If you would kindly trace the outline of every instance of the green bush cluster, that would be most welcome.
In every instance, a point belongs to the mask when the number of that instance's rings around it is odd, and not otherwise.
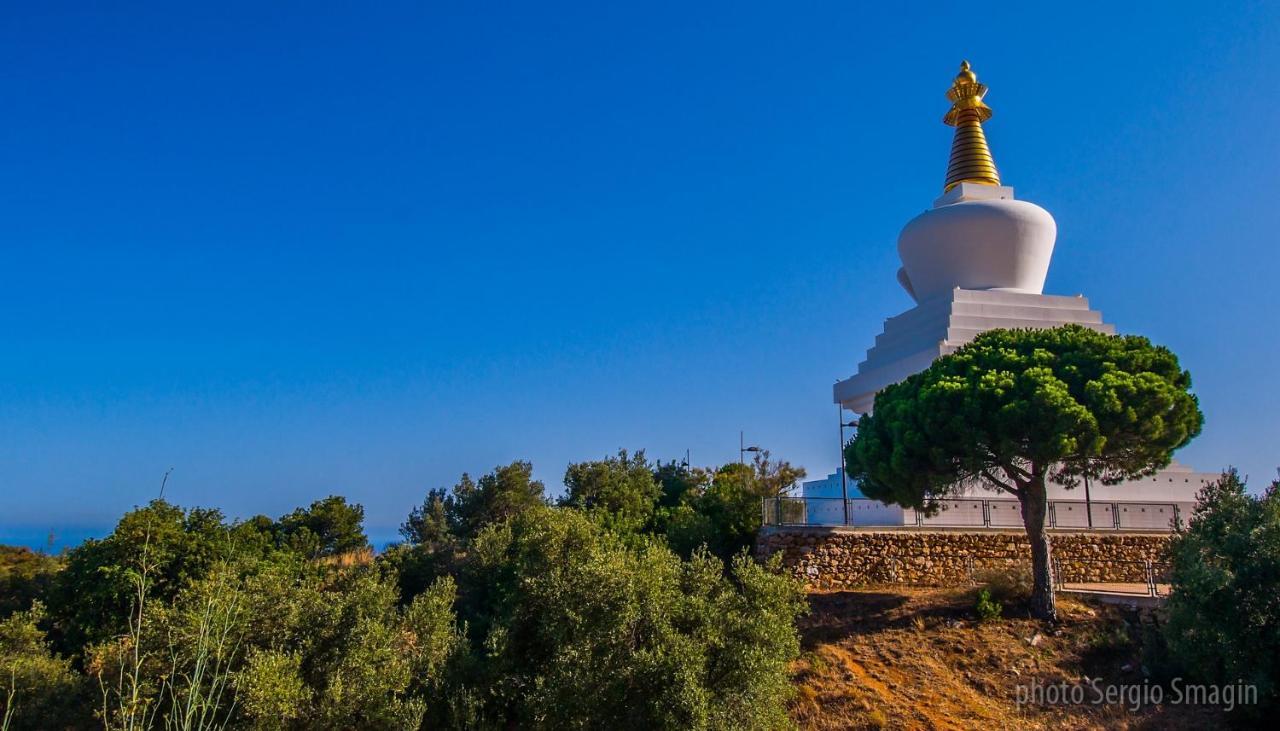
[[[15,729],[57,728],[76,724],[76,707],[87,702],[83,684],[67,660],[53,653],[40,626],[45,618],[43,606],[37,601],[30,609],[11,614],[0,622],[0,697],[3,701],[0,711],[0,727],[6,730]]]
[[[24,588],[6,599],[0,624],[0,728],[211,729],[628,728],[759,729],[787,727],[788,664],[800,651],[793,619],[804,607],[800,586],[774,567],[759,565],[741,551],[751,520],[722,506],[753,503],[758,526],[760,489],[797,473],[765,461],[713,471],[647,463],[642,453],[570,466],[565,497],[553,505],[527,462],[512,463],[474,480],[465,475],[451,490],[432,490],[401,528],[406,541],[375,557],[367,545],[361,508],[334,496],[283,516],[228,522],[217,510],[183,509],[160,500],[124,515],[109,537],[84,543],[60,559],[11,552],[0,579]],[[667,538],[676,511],[703,516],[699,532]]]
[[[46,593],[61,562],[55,557],[23,547],[0,546],[0,617],[4,617],[16,611],[23,610],[31,607],[36,598]]]
[[[742,556],[735,557],[727,576],[722,562],[703,551],[684,562],[658,540],[645,540],[637,547],[576,511],[542,508],[482,532],[472,547],[460,579],[461,609],[468,622],[471,654],[456,679],[462,691],[457,697],[472,700],[465,717],[450,720],[533,728],[775,728],[787,725],[784,702],[790,692],[785,664],[800,651],[792,620],[803,606],[794,582]]]
[[[1002,603],[998,600],[994,599],[991,592],[988,588],[981,588],[977,594],[975,604],[975,611],[980,621],[988,622],[997,620],[1002,617],[1003,607]]]
[[[1280,706],[1280,481],[1273,482],[1259,497],[1247,493],[1245,483],[1233,469],[1201,491],[1196,509],[1187,526],[1181,528],[1170,549],[1172,589],[1168,601],[1164,636],[1172,668],[1166,668],[1166,674],[1186,674],[1201,682],[1222,685],[1246,684],[1257,687],[1257,704],[1239,706],[1236,714],[1253,719],[1272,718]]]

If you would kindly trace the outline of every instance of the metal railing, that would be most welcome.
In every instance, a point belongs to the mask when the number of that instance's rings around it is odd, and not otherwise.
[[[929,512],[893,506],[869,499],[779,497],[762,500],[763,523],[768,526],[827,526],[1023,528],[1021,506],[1016,499],[957,498],[934,501],[935,511]],[[1050,500],[1046,517],[1047,527],[1055,529],[1078,529],[1171,531],[1183,520],[1183,512],[1189,507],[1178,503]]]
[[[1112,594],[1128,594],[1161,598],[1166,598],[1171,581],[1172,566],[1168,563],[1148,560],[1136,561],[1072,558],[1062,561],[1055,557],[1052,561],[1051,568],[1054,587],[1058,591]]]

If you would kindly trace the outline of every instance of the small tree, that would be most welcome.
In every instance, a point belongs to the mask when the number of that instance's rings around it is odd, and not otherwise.
[[[1032,610],[1039,618],[1057,619],[1050,574],[1050,541],[1045,529],[1049,480],[1071,487],[1085,473],[1108,485],[1150,474],[1168,464],[1172,453],[1199,433],[1203,421],[1196,397],[1188,392],[1192,381],[1173,353],[1141,337],[1109,335],[1070,325],[1049,330],[995,330],[984,333],[952,354],[938,359],[927,369],[878,393],[873,414],[865,415],[846,451],[847,466],[866,496],[920,510],[934,509],[935,501],[979,483],[1011,494],[1019,500],[1031,548],[1034,579]]]
[[[653,475],[660,488],[660,495],[658,501],[658,509],[671,508],[679,505],[686,496],[691,494],[696,495],[705,485],[707,475],[705,470],[694,468],[686,462],[669,461],[665,463],[659,460],[654,466]]]
[[[1238,713],[1253,721],[1272,716],[1280,709],[1280,481],[1272,482],[1261,496],[1250,496],[1238,474],[1233,469],[1200,491],[1196,510],[1188,525],[1180,530],[1170,549],[1172,582],[1165,633],[1170,653],[1180,668],[1201,682],[1223,685],[1244,683],[1257,688],[1257,705],[1240,705]]]
[[[363,530],[364,511],[361,505],[347,502],[342,496],[330,496],[322,500],[315,501],[307,508],[299,508],[279,520],[279,528],[285,544],[303,553],[313,556],[334,556],[367,548],[369,544]]]
[[[413,508],[407,519],[400,527],[400,535],[411,544],[437,545],[447,543],[452,537],[450,521],[451,514],[455,509],[453,498],[442,488],[430,490],[421,506]]]
[[[570,464],[566,471],[564,481],[567,491],[560,504],[591,511],[611,527],[622,532],[637,532],[646,526],[652,518],[662,490],[642,449],[630,455],[626,450],[620,450],[616,456],[601,460]]]
[[[470,543],[478,533],[490,524],[501,522],[528,510],[546,506],[543,483],[532,478],[532,464],[526,461],[518,461],[498,467],[476,481],[465,472],[451,490],[433,489],[428,492],[421,506],[413,509],[399,530],[406,542],[389,548],[378,558],[381,564],[394,569],[404,601],[408,601],[428,587],[438,578],[454,572],[456,559],[465,554]]]
[[[482,476],[477,483],[464,473],[452,492],[452,504],[447,505],[450,524],[455,535],[464,542],[469,541],[485,527],[491,523],[500,522],[529,509],[545,505],[544,484],[532,478],[532,463],[525,461],[516,461],[508,465],[495,468],[493,472]]]
[[[787,494],[805,474],[804,468],[795,467],[785,460],[773,460],[769,452],[765,450],[758,453],[751,464],[731,463],[712,471],[692,470],[683,475],[686,481],[678,504],[672,508],[663,508],[658,517],[658,529],[666,535],[669,545],[683,556],[691,556],[700,546],[705,546],[714,554],[727,561],[733,556],[753,545],[762,523],[761,500]]]

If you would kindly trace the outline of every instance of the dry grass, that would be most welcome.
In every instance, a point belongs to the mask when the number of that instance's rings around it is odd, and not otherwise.
[[[358,566],[365,566],[371,564],[374,559],[374,550],[370,547],[365,547],[360,549],[318,559],[319,562],[325,565],[334,566],[340,568],[350,568]]]
[[[1135,648],[1128,640],[1129,618],[1117,607],[1087,605],[1063,596],[1059,601],[1061,620],[1056,628],[1022,617],[982,624],[975,620],[972,591],[942,589],[894,589],[825,592],[810,594],[811,614],[801,622],[805,652],[793,667],[797,693],[792,703],[792,716],[803,729],[995,729],[1012,728],[1127,729],[1204,728],[1222,724],[1219,716],[1203,709],[1147,708],[1135,714],[1115,706],[1017,707],[1016,688],[1036,678],[1042,683],[1074,683],[1101,676],[1105,682],[1142,684]]]

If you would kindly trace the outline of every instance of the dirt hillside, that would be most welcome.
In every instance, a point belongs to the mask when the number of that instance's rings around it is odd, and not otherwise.
[[[1094,705],[1091,680],[1101,678],[1100,683],[1142,686],[1145,680],[1139,641],[1151,615],[1120,607],[1060,598],[1061,621],[1055,628],[1026,617],[1025,608],[1005,607],[1005,619],[978,622],[973,590],[889,589],[811,593],[811,614],[802,619],[803,656],[795,665],[796,696],[792,716],[804,729],[1003,729],[1007,728],[1134,729],[1198,729],[1222,726],[1225,718],[1215,709],[1146,705],[1134,712],[1124,704]],[[1018,704],[1019,686],[1031,694],[1034,684],[1085,684],[1083,704],[1048,705]]]

